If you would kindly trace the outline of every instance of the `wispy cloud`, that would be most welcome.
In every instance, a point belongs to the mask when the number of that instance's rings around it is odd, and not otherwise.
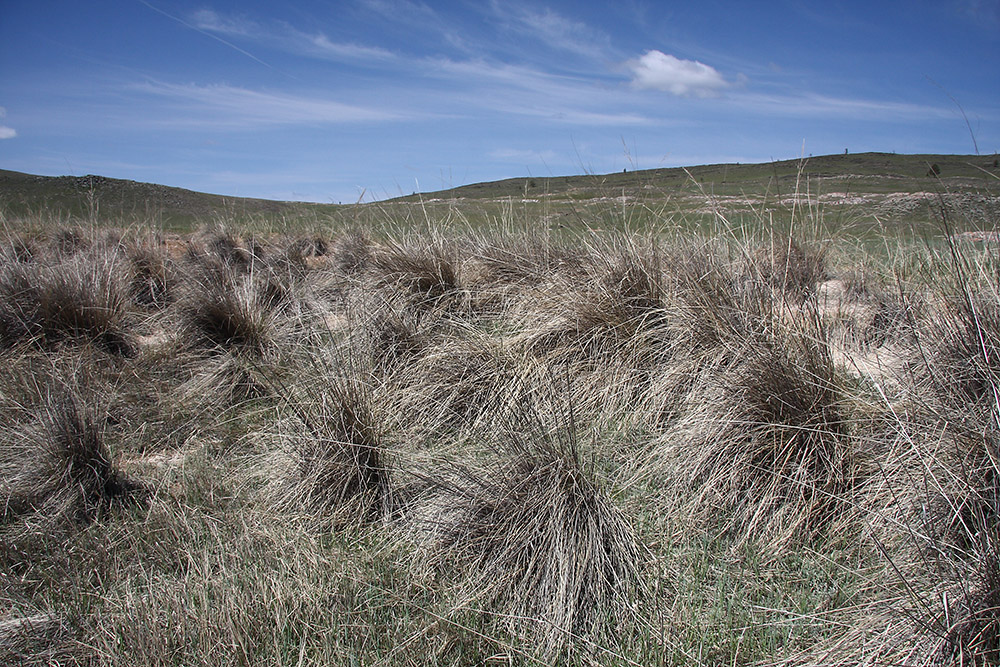
[[[641,57],[627,61],[626,66],[632,73],[632,84],[634,88],[665,91],[678,96],[712,97],[718,95],[720,91],[730,85],[717,70],[698,61],[684,60],[657,50],[648,50]]]
[[[743,93],[735,101],[748,112],[771,115],[815,117],[877,118],[890,119],[944,119],[953,117],[955,112],[950,108],[901,102],[840,97],[811,93],[784,95]]]
[[[318,125],[401,120],[407,116],[398,112],[350,104],[328,99],[280,93],[271,93],[224,85],[199,86],[195,85],[181,85],[150,81],[133,87],[135,91],[166,99],[182,112],[160,121],[159,125],[228,127],[235,129],[268,126],[307,124]]]
[[[489,113],[533,117],[563,124],[600,126],[649,124],[651,120],[628,107],[628,100],[619,99],[622,95],[608,96],[608,91],[593,80],[586,77],[558,75],[523,66],[474,60],[457,61],[446,59],[427,61],[426,74],[449,81],[452,89],[444,93],[450,103],[477,108]]]
[[[548,8],[541,10],[530,7],[522,7],[508,3],[501,4],[496,0],[491,3],[493,15],[502,21],[506,28],[533,39],[552,49],[562,50],[591,58],[601,56],[610,43],[608,36],[582,22],[570,19]]]
[[[253,54],[218,36],[203,28],[188,22],[157,7],[146,0],[137,0],[142,4],[165,17],[201,34],[205,35],[234,50],[240,53],[254,61],[270,69],[274,69],[270,64],[264,61]]]
[[[433,51],[439,51],[442,45],[447,45],[465,54],[477,53],[481,48],[481,44],[477,37],[468,30],[468,26],[446,18],[424,3],[411,0],[361,0],[360,5],[383,21],[391,22],[404,29],[409,35],[422,39],[426,45],[433,45]]]
[[[1,124],[0,125],[0,140],[7,139],[15,138],[17,136],[17,132],[14,129]],[[4,107],[0,107],[0,120],[3,120],[6,116],[6,110]]]
[[[349,61],[364,60],[388,60],[396,57],[392,52],[382,48],[347,42],[335,42],[322,32],[313,33],[302,31],[284,22],[275,21],[265,25],[242,16],[224,15],[210,9],[200,9],[192,15],[192,23],[199,30],[267,44],[287,52],[310,57]]]
[[[199,29],[219,33],[235,36],[251,36],[259,31],[259,24],[244,17],[228,16],[222,15],[211,9],[204,8],[194,12],[191,17],[191,23]]]

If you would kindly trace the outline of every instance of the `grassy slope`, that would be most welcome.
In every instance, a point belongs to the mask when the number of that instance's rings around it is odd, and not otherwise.
[[[963,229],[991,228],[1000,204],[1000,182],[993,156],[904,155],[870,154],[836,155],[763,164],[739,165],[731,164],[637,171],[624,173],[547,178],[516,178],[400,198],[377,205],[397,218],[455,218],[473,226],[493,226],[499,220],[514,217],[537,225],[539,221],[555,230],[613,229],[637,231],[655,226],[662,229],[712,233],[721,219],[727,228],[756,227],[766,217],[776,228],[788,228],[797,208],[807,208],[819,234],[836,236],[844,233],[871,240],[897,235],[926,237],[938,234],[942,204],[954,214],[952,222]],[[932,165],[938,166],[939,175],[931,175]]]
[[[983,228],[995,215],[1000,188],[994,156],[867,154],[818,157],[761,164],[724,164],[582,176],[515,178],[359,205],[341,206],[258,200],[206,194],[163,186],[99,177],[41,177],[0,170],[0,200],[8,222],[40,216],[49,220],[117,221],[119,225],[156,222],[163,228],[185,232],[209,221],[231,221],[245,228],[250,224],[267,229],[296,229],[350,225],[420,226],[430,222],[485,227],[514,218],[533,226],[544,225],[553,229],[642,228],[652,224],[708,231],[721,215],[734,226],[759,220],[764,213],[786,223],[794,194],[808,194],[812,206],[820,204],[828,227],[857,234],[885,233],[886,228],[925,231],[933,227],[939,216],[939,194],[964,206],[966,227]],[[939,175],[930,175],[931,165],[938,165]]]
[[[146,224],[157,222],[164,229],[184,231],[192,229],[197,223],[216,218],[261,218],[267,220],[298,219],[332,211],[336,206],[222,196],[192,191],[174,187],[90,175],[79,177],[45,177],[0,169],[0,202],[9,218],[27,218],[36,215],[58,220],[79,220],[94,222],[110,220]]]
[[[1000,172],[994,164],[994,156],[932,155],[907,155],[866,153],[851,155],[833,155],[758,164],[724,164],[631,171],[601,175],[519,178],[476,184],[400,198],[392,201],[416,201],[420,199],[485,199],[547,195],[554,198],[586,198],[633,193],[648,188],[665,193],[673,191],[699,193],[703,191],[724,194],[792,192],[801,176],[829,183],[828,191],[841,188],[855,192],[902,192],[937,191],[941,181],[948,187],[959,188],[982,186],[984,171],[995,174]],[[929,170],[936,163],[940,170],[939,179],[930,175]]]

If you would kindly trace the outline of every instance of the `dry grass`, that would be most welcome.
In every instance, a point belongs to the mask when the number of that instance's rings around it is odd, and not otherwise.
[[[614,505],[584,465],[570,433],[542,434],[535,428],[511,430],[495,446],[500,459],[485,467],[453,463],[441,473],[425,475],[424,497],[415,503],[420,510],[411,515],[414,530],[425,545],[428,564],[444,572],[458,572],[460,589],[453,603],[455,610],[477,609],[491,625],[511,627],[531,638],[534,656],[551,662],[570,646],[588,655],[588,646],[613,632],[611,624],[627,615],[639,585],[641,563],[640,548],[628,519]]]
[[[114,355],[129,356],[135,353],[135,342],[131,331],[133,324],[126,285],[125,260],[116,252],[98,249],[93,252],[79,252],[42,261],[19,261],[15,247],[4,258],[0,273],[0,341],[6,348],[30,345],[51,346],[65,340],[74,340],[93,344]]]
[[[269,239],[228,228],[195,234],[183,252],[143,232],[101,236],[80,228],[6,240],[0,250],[0,339],[11,361],[0,366],[0,481],[3,511],[0,582],[0,661],[102,664],[607,664],[986,665],[998,662],[1000,481],[1000,310],[995,256],[969,247],[901,248],[889,262],[854,270],[829,243],[776,234],[769,242],[587,233],[556,238],[543,232],[373,235],[363,229]]]
[[[102,511],[116,504],[135,501],[143,496],[143,486],[122,473],[115,464],[106,444],[96,411],[69,389],[49,395],[39,408],[36,421],[22,428],[8,431],[5,435],[9,443],[3,454],[0,480],[5,519],[16,519],[26,515],[57,525],[62,521],[82,522],[91,521]]]
[[[276,467],[277,494],[280,504],[307,512],[320,530],[342,530],[348,526],[362,525],[383,518],[391,509],[391,489],[387,455],[371,399],[363,387],[348,379],[317,376],[298,390],[304,394],[290,397],[283,407],[291,416],[280,424],[278,457],[270,464]]]
[[[821,529],[837,511],[837,506],[854,485],[860,469],[848,430],[833,366],[819,331],[811,327],[798,331],[787,331],[745,340],[720,362],[704,367],[681,408],[680,414],[664,435],[659,455],[666,457],[664,477],[678,476],[693,488],[696,514],[710,523],[746,536],[764,535],[784,545],[789,538]]]

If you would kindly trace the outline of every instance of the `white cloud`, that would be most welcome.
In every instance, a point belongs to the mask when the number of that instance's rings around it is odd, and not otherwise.
[[[0,140],[7,139],[15,138],[17,136],[17,132],[13,129],[6,126],[0,125]],[[0,107],[0,119],[5,118],[6,114],[6,110],[4,107]]]
[[[729,84],[717,70],[698,61],[684,60],[657,50],[649,50],[639,58],[628,61],[625,65],[633,74],[632,86],[638,89],[647,89],[664,91],[679,96],[711,97],[716,95]]]

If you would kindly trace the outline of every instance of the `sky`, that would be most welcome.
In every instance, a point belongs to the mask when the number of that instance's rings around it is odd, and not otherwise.
[[[0,0],[0,168],[44,175],[103,175],[229,195],[329,203],[367,201],[512,177],[540,177],[730,162],[760,162],[842,152],[990,154],[1000,151],[1000,0],[817,1],[773,0],[767,2],[671,1],[344,0],[340,1]]]

